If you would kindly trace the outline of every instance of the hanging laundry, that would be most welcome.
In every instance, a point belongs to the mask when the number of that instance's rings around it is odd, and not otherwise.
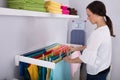
[[[80,63],[72,63],[70,64],[71,70],[72,80],[74,80],[74,75],[75,77],[74,73],[75,75],[75,71],[76,73],[79,67],[80,69]],[[71,59],[73,59],[80,56],[81,55],[80,51],[76,51],[74,52],[70,55]],[[79,77],[79,76],[78,75],[78,77]]]
[[[51,70],[50,68],[47,68],[46,80],[50,80],[50,76]]]
[[[31,80],[38,80],[38,67],[35,65],[31,64],[30,67],[27,68],[29,73],[30,77]]]
[[[63,44],[58,44],[56,43],[51,45],[38,50],[33,51],[22,55],[23,56],[29,57],[31,58],[38,59],[46,61],[55,62],[56,64],[55,68],[57,68],[58,66],[59,70],[58,68],[59,73],[61,71],[60,75],[62,75],[62,79],[60,80],[71,80],[71,76],[70,72],[71,72],[70,66],[71,65],[62,60],[64,56],[65,57],[67,54],[65,53],[68,53],[69,48],[68,46]],[[56,80],[57,78],[60,79],[60,77],[55,77],[56,75],[56,69],[52,70],[54,69],[50,69],[42,66],[32,65],[34,64],[29,64],[21,62],[20,63],[20,68],[21,66],[20,70],[22,71],[19,71],[23,74],[21,75],[24,76],[24,80]],[[59,66],[60,64],[61,66],[61,67]],[[65,75],[67,74],[68,76]]]
[[[60,60],[62,61],[57,62],[55,66],[55,69],[52,69],[51,72],[50,76],[50,80],[71,80],[71,76],[70,72],[71,74],[70,64],[64,61],[65,60]]]

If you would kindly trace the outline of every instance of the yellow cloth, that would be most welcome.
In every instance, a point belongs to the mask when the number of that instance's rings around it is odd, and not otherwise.
[[[39,76],[38,69],[37,65],[34,65],[32,64],[27,68],[30,76],[31,80],[38,80]],[[44,58],[42,57],[37,58],[41,60]],[[49,54],[45,56],[50,56],[52,54]],[[49,77],[49,76],[48,75],[48,77]]]
[[[27,68],[30,76],[31,80],[38,80],[38,69],[37,65],[34,65],[32,64]]]
[[[54,11],[49,10],[50,13],[57,14],[62,14],[62,12]]]
[[[49,6],[60,9],[62,7],[57,5],[51,4],[45,4],[46,9],[48,6]]]
[[[53,11],[62,12],[62,9],[56,8],[49,6],[47,7],[47,11]]]
[[[62,14],[62,9],[60,9],[61,5],[60,3],[53,1],[46,1],[45,4],[46,10],[51,13],[58,14]]]
[[[57,2],[53,1],[46,1],[45,4],[48,5],[52,5],[61,6],[61,4]]]

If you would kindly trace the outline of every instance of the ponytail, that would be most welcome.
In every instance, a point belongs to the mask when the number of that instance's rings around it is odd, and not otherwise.
[[[111,36],[114,37],[116,36],[113,34],[113,27],[111,19],[106,15],[105,14],[106,20],[106,24],[108,25],[110,32]]]

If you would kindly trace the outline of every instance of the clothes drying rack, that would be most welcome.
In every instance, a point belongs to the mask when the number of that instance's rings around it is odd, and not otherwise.
[[[39,66],[46,67],[47,68],[54,69],[55,67],[55,63],[53,62],[46,61],[33,58],[24,56],[22,55],[16,55],[15,58],[15,65],[18,66],[19,66],[19,62],[23,62],[36,65]],[[76,46],[77,47],[82,45],[72,44],[66,44],[64,45],[72,46]]]

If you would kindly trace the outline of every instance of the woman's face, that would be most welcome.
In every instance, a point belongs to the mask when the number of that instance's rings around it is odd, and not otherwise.
[[[87,19],[93,24],[97,23],[96,22],[96,15],[92,13],[89,9],[86,9],[87,17],[88,15]]]

